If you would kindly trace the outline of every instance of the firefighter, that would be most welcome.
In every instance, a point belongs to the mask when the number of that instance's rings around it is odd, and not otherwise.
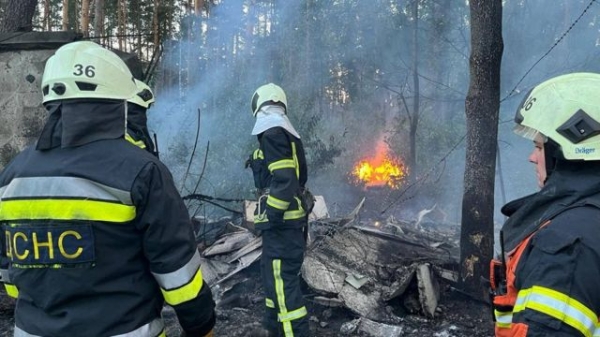
[[[60,48],[47,61],[42,80],[43,104],[50,115],[36,144],[17,155],[0,175],[0,222],[3,227],[0,236],[2,258],[10,260],[9,269],[2,271],[7,293],[16,299],[14,336],[115,336],[146,337],[165,336],[165,326],[160,314],[164,303],[173,307],[185,336],[211,336],[215,321],[214,304],[209,286],[202,279],[200,260],[188,212],[175,187],[168,169],[154,156],[125,140],[128,100],[135,101],[138,89],[129,69],[116,54],[92,42],[82,41],[68,44]]]
[[[147,111],[155,101],[154,95],[150,87],[142,81],[135,79],[137,89],[138,93],[128,100],[127,123],[127,131],[125,135],[125,139],[139,147],[146,150],[152,154],[158,157],[158,150],[151,137],[147,125]]]
[[[309,333],[307,312],[300,287],[300,273],[305,247],[304,231],[307,224],[307,215],[302,206],[300,196],[307,180],[307,168],[303,144],[298,133],[287,118],[287,101],[285,93],[280,86],[271,83],[258,87],[251,100],[252,112],[256,119],[252,134],[258,137],[259,148],[252,153],[247,163],[252,169],[259,198],[254,219],[256,229],[262,230],[263,248],[261,260],[261,274],[265,295],[265,313],[263,321],[263,328],[254,332],[254,336],[306,337]]]
[[[597,285],[600,274],[600,172],[600,74],[586,73],[573,73],[556,77],[539,84],[530,91],[517,111],[515,133],[533,140],[534,149],[528,160],[535,165],[540,192],[508,204],[501,209],[509,217],[501,231],[501,258],[492,262],[491,269],[492,292],[496,325],[496,336],[600,336],[600,292]]]

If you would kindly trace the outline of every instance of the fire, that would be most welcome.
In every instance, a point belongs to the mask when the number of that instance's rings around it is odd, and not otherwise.
[[[375,155],[371,158],[362,160],[353,168],[352,175],[357,184],[362,184],[367,187],[380,186],[387,186],[394,189],[398,189],[407,175],[408,171],[403,162],[399,159],[389,154],[389,149],[387,145],[384,141],[379,141],[377,145]]]

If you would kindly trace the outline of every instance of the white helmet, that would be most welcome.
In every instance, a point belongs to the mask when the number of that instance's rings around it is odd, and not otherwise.
[[[257,116],[256,115],[262,106],[269,102],[276,103],[282,103],[287,113],[287,102],[286,95],[282,88],[272,83],[269,83],[258,88],[255,92],[252,98],[251,105],[253,116]]]
[[[135,104],[144,108],[149,109],[151,105],[155,102],[155,98],[153,93],[150,87],[145,83],[136,79],[134,79],[137,89],[136,94],[132,97],[128,99],[128,102]]]
[[[538,85],[530,91],[517,111],[515,118],[515,133],[533,140],[538,132],[551,139],[559,145],[566,160],[600,160],[600,74],[590,73],[573,73],[552,78]]]
[[[91,41],[78,41],[64,45],[59,49],[47,60],[42,80],[43,103],[58,100],[86,98],[125,100],[131,98],[138,91],[130,70],[122,59],[114,53]]]

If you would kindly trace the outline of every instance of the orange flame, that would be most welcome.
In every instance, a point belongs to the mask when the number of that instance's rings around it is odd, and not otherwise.
[[[367,187],[380,186],[387,186],[394,189],[398,189],[408,174],[408,171],[404,164],[401,160],[390,155],[388,145],[383,141],[379,141],[376,147],[376,151],[374,157],[362,160],[353,168],[352,175],[357,184],[362,184]]]

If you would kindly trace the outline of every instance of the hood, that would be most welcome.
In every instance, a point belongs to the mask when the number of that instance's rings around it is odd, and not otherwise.
[[[103,100],[88,100],[84,101],[74,100],[54,101],[44,105],[49,114],[48,119],[42,130],[36,146],[36,150],[46,150],[57,147],[65,148],[79,146],[98,140],[122,138],[125,134],[125,123],[127,111],[126,101]]]
[[[251,134],[256,135],[260,134],[269,129],[275,127],[281,127],[300,140],[299,134],[293,126],[285,113],[285,109],[283,107],[275,105],[267,105],[260,108],[256,116],[256,121],[253,129]]]
[[[514,208],[514,212],[503,226],[504,246],[507,252],[512,250],[525,238],[538,229],[540,225],[567,209],[587,205],[592,205],[600,208],[600,162],[592,161],[585,162],[581,161],[558,161],[553,173],[549,178],[543,188],[537,193],[510,203],[503,207],[503,212]],[[513,207],[508,207],[513,203]],[[517,204],[522,204],[515,208]]]

